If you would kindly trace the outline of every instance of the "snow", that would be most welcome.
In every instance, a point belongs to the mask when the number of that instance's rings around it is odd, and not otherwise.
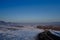
[[[35,39],[37,35],[38,34],[44,32],[44,30],[42,29],[38,29],[34,27],[28,25],[27,27],[27,25],[23,27],[19,28],[20,27],[13,27],[4,25],[0,25],[0,40],[35,40]],[[60,36],[60,31],[50,30],[49,31],[53,34],[59,36]],[[6,28],[14,28],[19,30],[9,30]],[[2,28],[1,29],[1,27],[2,27]]]
[[[6,30],[6,28],[3,30],[4,29],[0,30],[0,40],[35,40],[35,38],[39,32],[40,33],[44,31],[45,30],[40,29],[42,30],[35,28],[31,27],[27,27],[19,28],[16,27],[16,28],[20,30]],[[4,31],[5,30],[7,31]],[[14,27],[14,28],[15,28],[15,27]]]
[[[52,30],[50,30],[51,33],[55,35],[60,37],[60,31]]]

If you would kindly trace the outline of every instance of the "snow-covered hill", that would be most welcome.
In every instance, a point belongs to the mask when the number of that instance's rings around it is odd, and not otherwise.
[[[39,33],[43,32],[45,30],[40,29],[42,30],[36,28],[30,27],[22,27],[24,28],[13,27],[13,28],[19,29],[17,30],[8,30],[7,27],[4,28],[4,26],[1,30],[0,28],[0,40],[35,40],[36,35]],[[12,28],[12,27],[8,27],[8,28]]]

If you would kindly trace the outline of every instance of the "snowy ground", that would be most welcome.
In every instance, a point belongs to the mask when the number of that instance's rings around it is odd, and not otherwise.
[[[44,30],[42,29],[38,29],[34,27],[29,26],[21,27],[22,28],[18,27],[14,27],[2,25],[0,25],[0,40],[35,40],[35,39],[37,35],[38,34],[44,32]],[[52,30],[54,31],[50,30],[52,34],[54,34],[58,36],[60,36],[60,31],[56,31]],[[10,28],[10,29],[9,30],[9,28]],[[11,28],[12,28],[12,29],[11,30]],[[15,30],[12,30],[13,29]]]
[[[55,35],[60,37],[60,31],[52,30],[50,30],[51,33]]]
[[[41,29],[33,28],[33,27],[23,27],[24,28],[12,27],[12,28],[15,28],[19,30],[8,30],[7,28],[11,28],[11,27],[3,27],[3,28],[0,28],[0,40],[35,40],[35,38],[37,36],[37,34],[43,32],[44,30],[43,30],[42,29],[40,30]],[[2,26],[1,26],[2,27]]]

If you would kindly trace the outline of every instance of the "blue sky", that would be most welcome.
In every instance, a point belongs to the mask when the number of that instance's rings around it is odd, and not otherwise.
[[[16,22],[29,23],[43,22],[60,22],[60,0],[0,0],[0,20],[11,22]]]

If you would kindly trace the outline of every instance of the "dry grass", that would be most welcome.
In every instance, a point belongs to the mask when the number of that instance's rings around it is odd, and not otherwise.
[[[49,25],[51,26],[39,26],[41,25],[37,26],[37,28],[46,30],[46,29],[50,30],[49,29],[60,31],[60,27],[56,27]]]

